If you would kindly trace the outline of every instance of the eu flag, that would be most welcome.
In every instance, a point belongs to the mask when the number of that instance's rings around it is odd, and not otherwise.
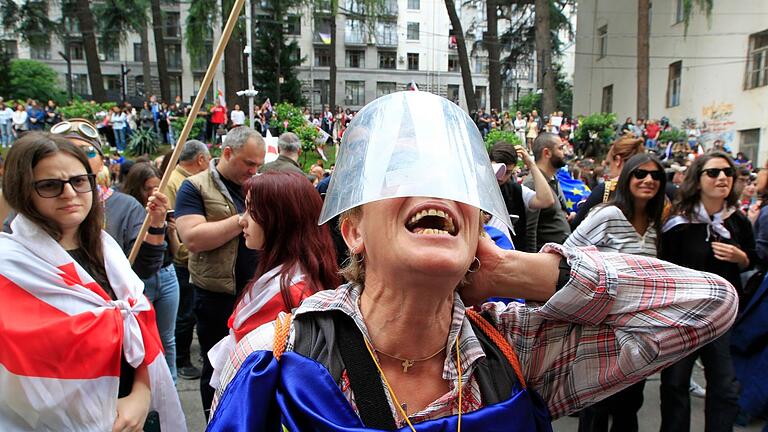
[[[591,192],[588,186],[582,181],[577,179],[573,179],[566,167],[564,167],[557,171],[556,175],[563,193],[566,200],[566,205],[569,212],[575,212],[577,209],[577,204],[588,197]]]

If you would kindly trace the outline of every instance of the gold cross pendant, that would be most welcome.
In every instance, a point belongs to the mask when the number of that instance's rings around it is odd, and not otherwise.
[[[414,364],[415,363],[411,360],[406,359],[402,361],[403,371],[405,373],[407,373],[409,368],[413,366]]]

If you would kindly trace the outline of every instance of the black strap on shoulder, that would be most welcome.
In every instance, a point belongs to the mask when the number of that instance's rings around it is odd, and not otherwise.
[[[365,345],[362,334],[352,319],[341,312],[334,312],[334,321],[336,329],[337,341],[342,359],[345,365],[359,414],[363,422],[367,427],[388,430],[395,430],[396,426],[382,383],[380,375]]]
[[[476,368],[475,372],[483,403],[486,406],[501,402],[510,398],[516,387],[520,387],[514,370],[502,352],[490,338],[478,327],[470,320],[474,332],[480,343],[485,354],[485,358],[479,360],[476,364]],[[495,323],[488,313],[484,312],[480,314],[486,321],[495,326]]]

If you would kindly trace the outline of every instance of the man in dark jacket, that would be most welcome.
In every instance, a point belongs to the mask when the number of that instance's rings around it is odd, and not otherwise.
[[[278,145],[279,155],[277,159],[269,163],[265,164],[260,168],[259,173],[263,173],[276,170],[294,172],[305,175],[297,161],[301,152],[301,143],[299,137],[295,134],[291,132],[285,132],[278,137]]]

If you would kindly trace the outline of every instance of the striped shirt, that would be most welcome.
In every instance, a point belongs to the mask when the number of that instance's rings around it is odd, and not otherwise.
[[[564,243],[565,246],[575,247],[586,246],[594,246],[602,252],[616,252],[653,257],[657,256],[656,242],[657,236],[656,228],[652,225],[648,227],[644,235],[640,235],[619,208],[613,205],[601,206],[592,210],[586,218],[572,233]]]
[[[548,243],[541,252],[565,256],[571,266],[571,279],[544,304],[486,303],[481,307],[490,313],[499,331],[506,337],[516,352],[529,388],[536,390],[546,401],[552,417],[556,418],[590,405],[662,369],[719,336],[729,328],[735,318],[737,305],[735,289],[719,276],[692,270],[652,258],[612,253],[602,253],[593,248],[570,248]],[[471,412],[483,406],[475,373],[477,361],[484,357],[482,348],[471,327],[460,298],[457,294],[454,298],[453,316],[446,344],[447,353],[442,376],[450,390],[421,411],[408,415],[417,422],[458,414],[457,373],[454,339],[458,334],[462,369],[465,377],[462,412]],[[361,286],[349,283],[334,290],[322,291],[306,299],[294,314],[338,310],[352,317],[361,333],[367,338],[368,332],[357,302],[361,292]],[[221,383],[214,400],[214,411],[222,393],[250,354],[259,350],[272,350],[275,323],[268,323],[250,333],[238,343],[222,372]],[[354,395],[343,377],[338,385],[354,409]],[[292,350],[295,335],[292,330],[286,350]],[[395,409],[385,388],[394,419]]]

